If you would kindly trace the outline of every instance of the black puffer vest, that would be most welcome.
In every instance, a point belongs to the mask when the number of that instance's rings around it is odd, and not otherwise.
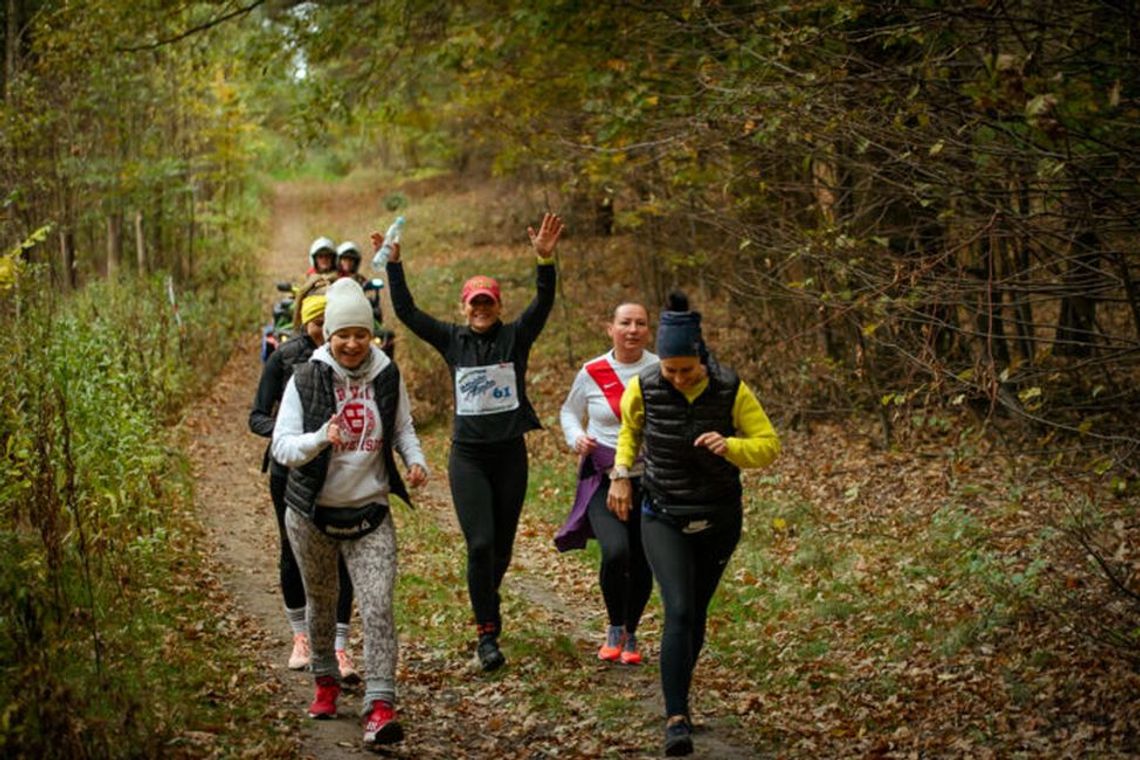
[[[287,341],[276,350],[281,356],[281,363],[284,379],[288,380],[299,365],[307,362],[316,349],[316,345],[308,335],[303,334]]]
[[[645,411],[643,432],[646,470],[642,481],[654,509],[666,514],[685,517],[712,513],[740,505],[742,493],[739,468],[703,447],[694,447],[693,442],[702,432],[715,431],[726,437],[735,435],[732,413],[740,381],[734,372],[711,361],[708,367],[708,388],[690,404],[683,394],[662,376],[659,364],[645,370],[639,376]]]
[[[303,431],[307,433],[319,430],[336,412],[334,369],[323,362],[310,362],[295,367],[294,381],[301,400],[303,413]],[[392,362],[373,379],[374,396],[379,410],[383,432],[382,453],[387,470],[390,490],[410,505],[410,498],[397,469],[392,449],[400,375],[396,365]],[[316,498],[323,486],[331,456],[332,447],[325,447],[317,457],[305,464],[289,470],[285,496],[286,505],[309,519],[313,517],[316,507]]]

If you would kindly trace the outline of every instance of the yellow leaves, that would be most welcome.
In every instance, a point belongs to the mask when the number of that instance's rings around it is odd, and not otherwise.
[[[52,229],[52,225],[48,224],[40,227],[29,235],[26,239],[11,248],[6,254],[0,255],[0,294],[9,290],[16,284],[23,267],[21,260],[23,253],[44,242]]]
[[[20,263],[17,259],[14,251],[0,257],[0,292],[4,292],[12,288],[16,282],[20,267]]]

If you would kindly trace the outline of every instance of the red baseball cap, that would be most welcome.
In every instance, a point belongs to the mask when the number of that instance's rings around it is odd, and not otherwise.
[[[477,275],[468,279],[464,284],[461,293],[461,300],[465,305],[478,295],[485,295],[491,297],[497,303],[501,302],[500,287],[498,282],[493,278],[482,275]]]

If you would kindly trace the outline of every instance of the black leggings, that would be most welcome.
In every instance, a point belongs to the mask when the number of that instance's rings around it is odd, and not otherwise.
[[[641,529],[641,514],[639,509],[632,509],[626,521],[622,521],[606,507],[610,480],[605,478],[589,502],[587,515],[602,553],[599,575],[599,581],[607,611],[609,624],[613,626],[623,626],[630,634],[635,632],[652,590],[652,575],[642,546]],[[633,504],[640,504],[638,487],[635,479]]]
[[[472,607],[480,633],[498,633],[501,629],[499,588],[511,560],[516,531],[526,494],[528,461],[524,437],[492,444],[473,444],[453,442],[449,457],[450,486],[455,510],[467,545],[467,581]]]
[[[735,509],[705,529],[689,533],[684,532],[687,522],[647,511],[642,513],[642,535],[647,558],[659,585],[665,613],[665,621],[661,652],[661,677],[667,716],[689,715],[689,694],[693,672],[704,641],[708,607],[729,559],[741,537],[742,513],[738,504]]]
[[[270,491],[276,515],[280,541],[279,568],[280,582],[286,609],[300,609],[306,607],[306,598],[301,573],[288,538],[284,522],[286,508],[285,497],[288,469],[273,461],[270,473]],[[351,617],[354,593],[350,577],[343,556],[338,560],[339,580],[336,622],[348,624]]]

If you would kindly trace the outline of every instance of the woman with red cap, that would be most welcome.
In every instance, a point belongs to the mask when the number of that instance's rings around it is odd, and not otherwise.
[[[418,309],[409,290],[396,245],[386,267],[395,314],[417,336],[434,347],[444,359],[452,376],[455,402],[452,439],[448,471],[454,506],[467,546],[467,582],[479,638],[476,650],[480,667],[488,673],[506,664],[497,642],[502,628],[499,588],[510,562],[515,535],[527,488],[527,454],[524,433],[542,427],[527,395],[525,378],[530,349],[544,327],[554,302],[556,275],[552,256],[563,226],[559,217],[547,212],[538,231],[528,227],[528,234],[538,259],[536,296],[517,320],[503,324],[500,286],[494,278],[480,274],[467,280],[460,293],[465,325],[438,320]],[[371,237],[377,251],[384,237],[376,232]]]

